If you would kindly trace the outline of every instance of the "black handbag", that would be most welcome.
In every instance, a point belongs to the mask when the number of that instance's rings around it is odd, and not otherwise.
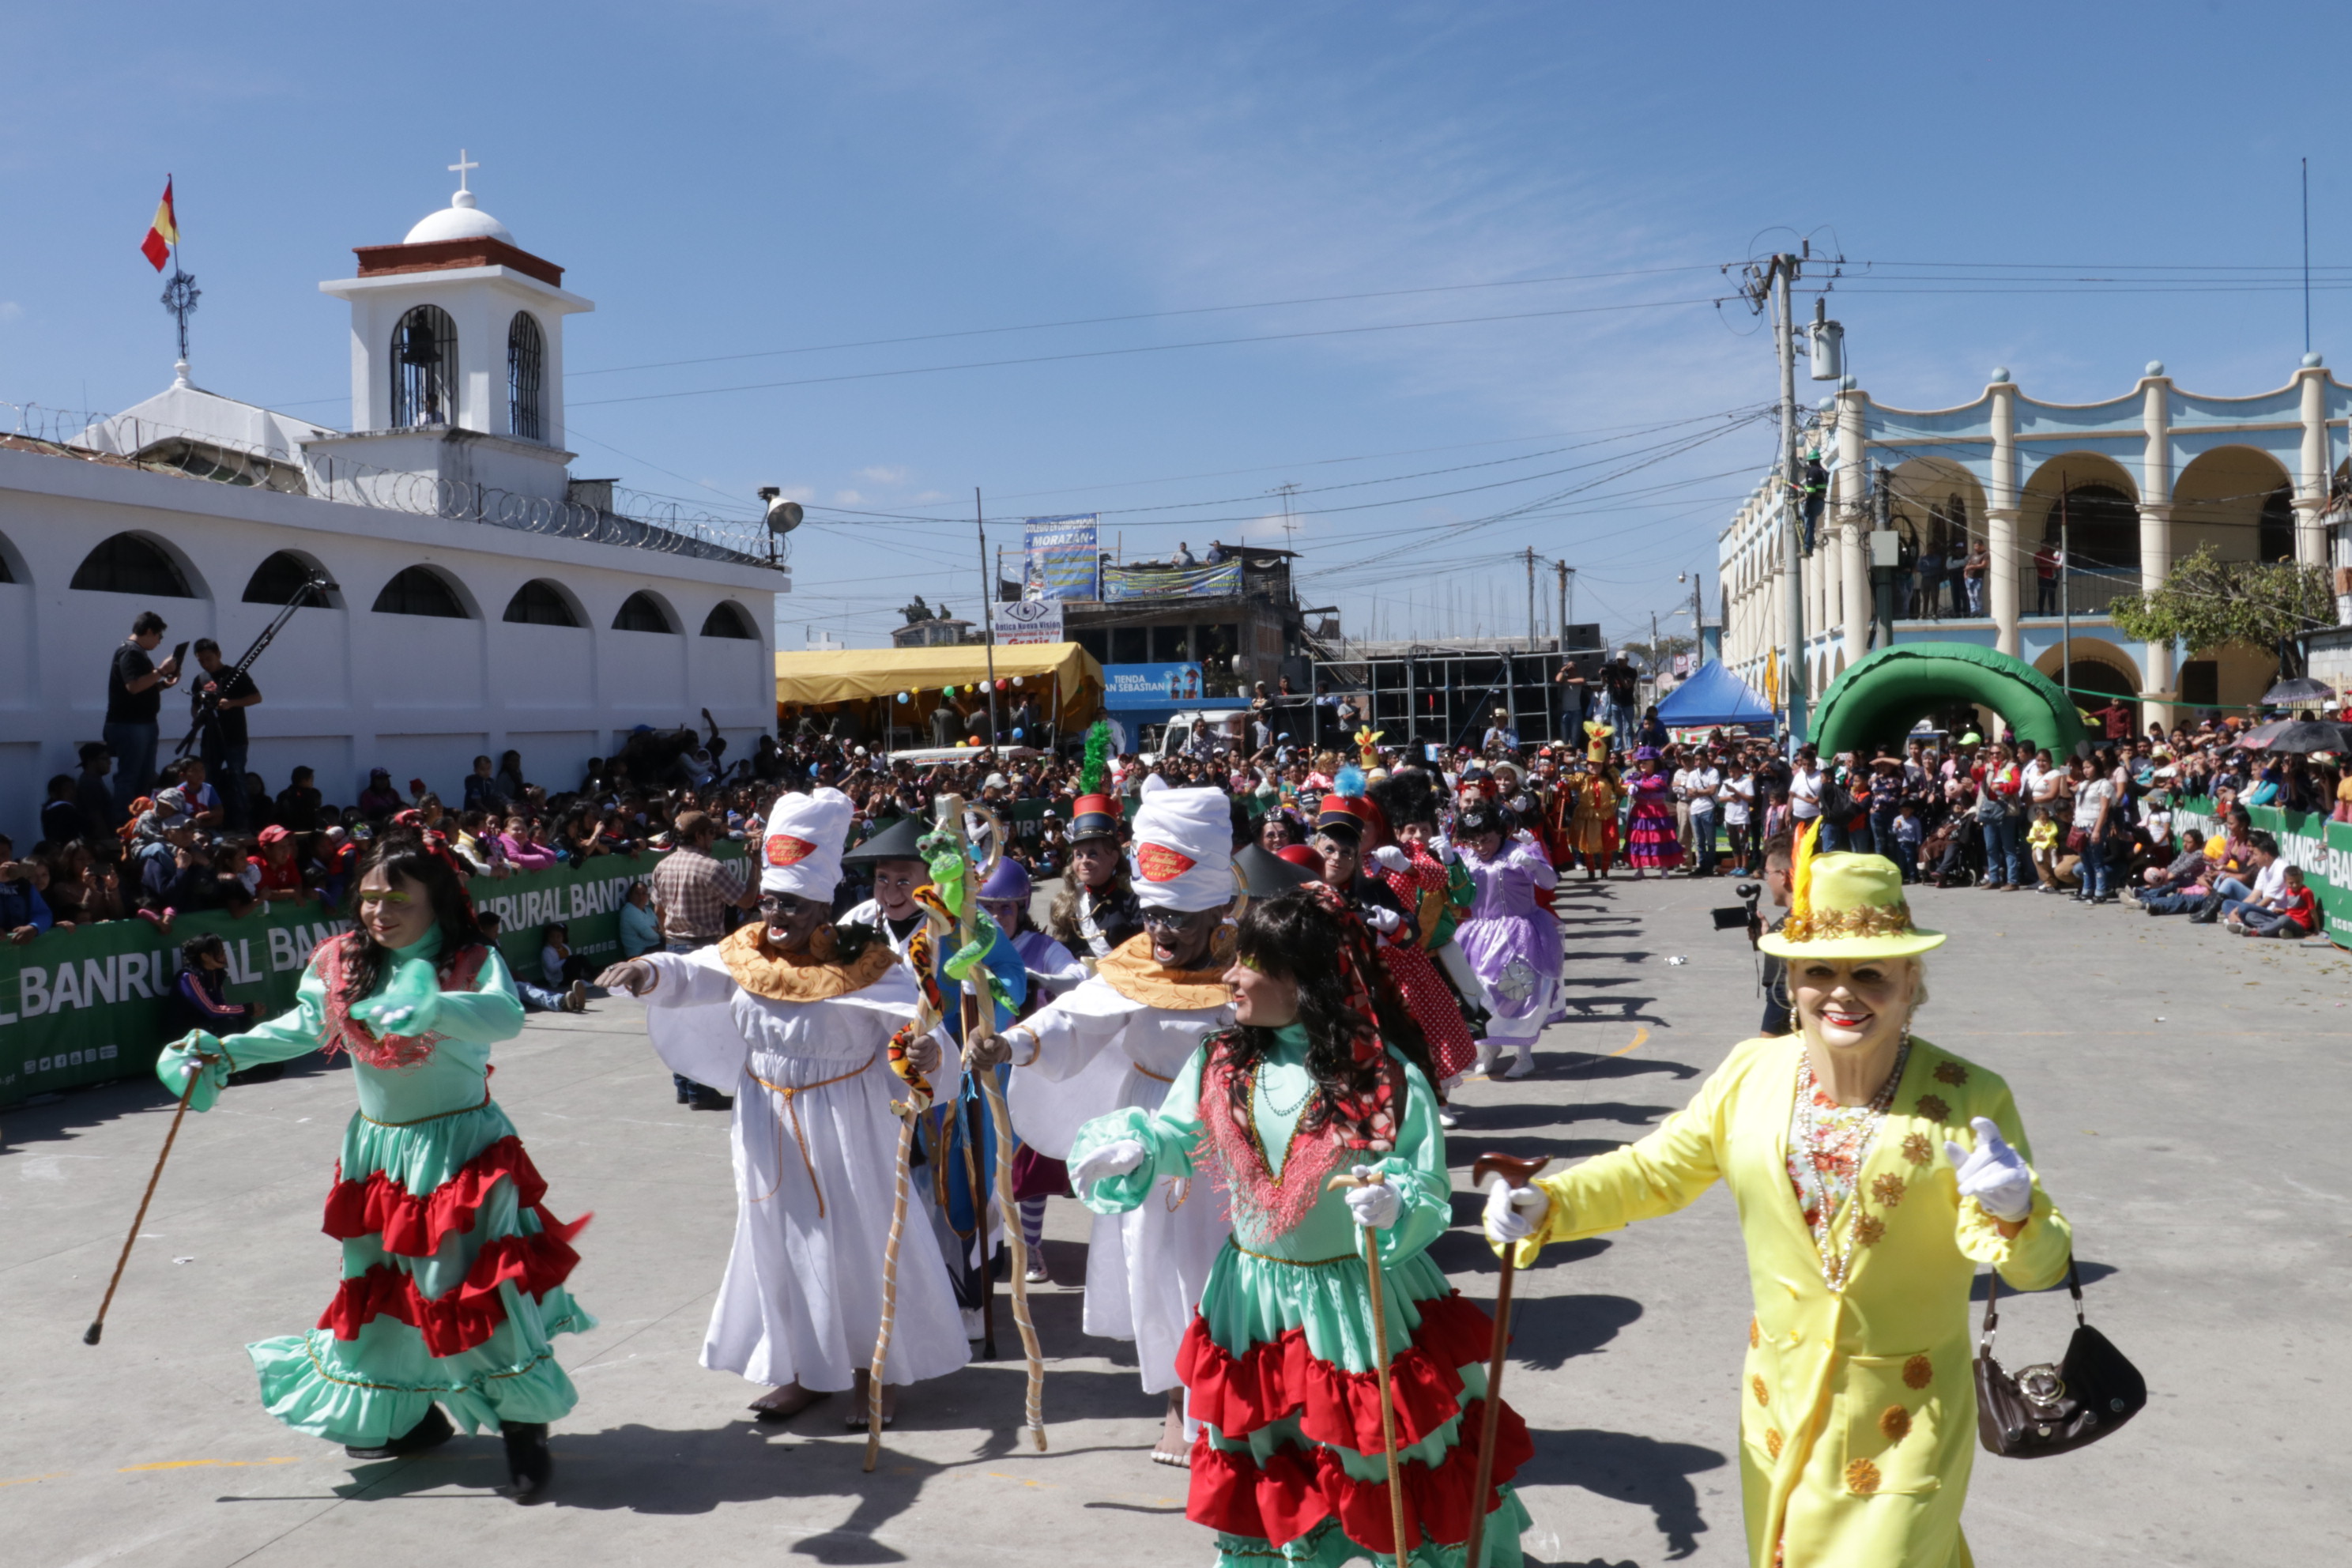
[[[2101,1332],[2086,1325],[2077,1268],[2070,1255],[2067,1278],[2078,1321],[2062,1363],[2031,1364],[2011,1374],[1994,1357],[1992,1350],[1998,1318],[1999,1271],[1990,1273],[1983,1330],[1974,1367],[1980,1442],[1992,1454],[2018,1458],[2045,1457],[2082,1447],[2120,1428],[2147,1404],[2147,1387],[2141,1373]]]

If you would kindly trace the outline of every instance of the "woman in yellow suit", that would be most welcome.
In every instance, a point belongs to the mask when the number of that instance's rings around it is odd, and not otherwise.
[[[1910,1035],[1911,1013],[1927,998],[1922,954],[1945,938],[1913,928],[1896,866],[1876,855],[1811,855],[1810,837],[1800,847],[1790,919],[1762,945],[1786,960],[1801,1032],[1739,1044],[1691,1102],[1643,1140],[1527,1187],[1491,1184],[1486,1229],[1525,1266],[1545,1243],[1575,1240],[1683,1208],[1719,1180],[1732,1189],[1747,1246],[1754,1308],[1742,1383],[1740,1460],[1749,1552],[1756,1568],[1963,1568],[1971,1562],[1959,1522],[1977,1440],[1969,1300],[1976,1266],[1991,1265],[2017,1289],[2048,1289],[2064,1276],[2072,1243],[2069,1226],[2040,1189],[2011,1091],[1998,1075]]]

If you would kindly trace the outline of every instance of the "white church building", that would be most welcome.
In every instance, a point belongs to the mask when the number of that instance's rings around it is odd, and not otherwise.
[[[29,848],[47,778],[76,771],[78,744],[100,737],[110,656],[143,609],[169,622],[163,647],[209,636],[232,663],[315,573],[335,584],[323,604],[299,609],[251,670],[264,700],[248,710],[250,764],[275,794],[305,764],[331,803],[350,804],[378,765],[401,787],[418,777],[453,802],[474,756],[520,751],[527,778],[556,791],[575,786],[589,757],[610,753],[635,727],[691,724],[707,707],[740,756],[773,721],[774,597],[791,585],[759,525],[659,524],[615,511],[611,480],[572,479],[564,445],[563,322],[593,303],[562,287],[562,268],[528,251],[464,189],[395,244],[359,247],[357,276],[320,285],[351,307],[352,430],[340,432],[196,387],[184,361],[170,389],[60,442],[0,435],[0,828]],[[164,697],[160,752],[167,758],[190,722],[184,686]]]

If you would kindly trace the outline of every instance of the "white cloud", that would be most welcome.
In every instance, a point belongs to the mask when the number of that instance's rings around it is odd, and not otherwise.
[[[24,312],[20,304],[13,300],[0,300],[0,324],[12,324],[22,319]]]
[[[911,479],[911,470],[902,466],[873,465],[856,470],[856,477],[877,485],[898,486],[906,483]]]

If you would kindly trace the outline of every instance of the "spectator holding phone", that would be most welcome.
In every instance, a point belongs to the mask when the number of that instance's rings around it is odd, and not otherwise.
[[[168,625],[153,611],[142,611],[134,620],[130,636],[116,649],[109,665],[107,715],[101,733],[117,762],[112,802],[118,815],[127,816],[131,802],[147,791],[157,754],[162,692],[178,682],[181,658],[177,650],[158,666],[150,657],[162,640]]]

